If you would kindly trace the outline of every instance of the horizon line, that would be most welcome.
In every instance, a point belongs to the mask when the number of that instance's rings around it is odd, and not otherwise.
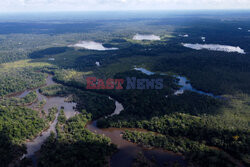
[[[19,13],[17,14],[24,13],[73,13],[96,12],[121,12],[119,13],[126,12],[181,12],[181,11],[185,12],[200,11],[200,12],[205,11],[243,11],[241,12],[249,11],[250,13],[250,8],[248,9],[242,8],[244,9],[233,9],[235,8],[229,9],[212,9],[208,8],[206,9],[143,9],[119,10],[74,10],[76,11],[71,10],[67,10],[43,11],[44,10],[36,11],[0,11],[0,14],[12,14]]]

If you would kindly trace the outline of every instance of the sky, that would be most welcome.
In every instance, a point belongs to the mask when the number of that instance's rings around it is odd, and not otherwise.
[[[35,12],[68,11],[117,11],[124,10],[122,11],[131,10],[176,10],[211,9],[250,9],[250,0],[0,0],[0,12],[32,12],[37,11]]]

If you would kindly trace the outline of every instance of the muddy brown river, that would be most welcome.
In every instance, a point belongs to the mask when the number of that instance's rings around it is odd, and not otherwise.
[[[110,138],[112,142],[112,143],[116,144],[119,150],[111,157],[111,159],[110,163],[111,167],[128,167],[132,166],[132,162],[139,152],[142,152],[145,156],[146,157],[150,159],[153,158],[157,162],[159,166],[164,166],[165,163],[170,164],[177,162],[183,166],[187,166],[183,156],[176,154],[172,152],[166,151],[159,149],[147,149],[142,147],[137,144],[133,143],[127,141],[122,138],[122,133],[126,130],[137,130],[139,129],[113,128],[101,129],[96,126],[96,121],[93,121],[86,126],[87,129],[97,134],[101,135],[105,135],[105,136]]]
[[[144,156],[150,159],[153,158],[158,164],[158,166],[165,166],[165,164],[172,164],[177,162],[183,166],[187,166],[183,156],[173,153],[174,152],[165,151],[161,149],[147,149],[142,147],[137,144],[130,142],[127,141],[122,138],[122,133],[126,130],[147,131],[145,130],[139,129],[117,128],[113,128],[101,129],[97,127],[97,121],[94,121],[87,124],[86,128],[92,132],[96,134],[103,135],[110,138],[113,144],[117,145],[117,146],[119,150],[111,157],[111,159],[110,163],[111,167],[128,167],[132,166],[133,161],[140,152],[144,154]],[[122,110],[124,109],[122,105],[122,104],[117,101],[115,101],[116,108],[113,114],[109,115],[111,116],[115,115],[119,115]],[[109,99],[113,100],[112,98]]]
[[[164,166],[165,163],[170,164],[177,162],[183,166],[187,165],[185,161],[183,156],[170,152],[159,149],[147,149],[142,147],[137,144],[132,143],[127,141],[122,138],[122,133],[126,130],[125,128],[119,129],[120,128],[115,128],[101,129],[96,126],[96,120],[87,124],[86,128],[92,132],[96,134],[105,135],[111,139],[112,143],[116,144],[118,148],[118,152],[115,153],[111,158],[110,163],[111,167],[130,167],[133,161],[136,157],[139,152],[143,153],[149,159],[153,158],[157,162],[159,166]],[[36,90],[38,97],[38,101],[35,103],[28,106],[27,107],[34,109],[37,103],[45,99],[47,103],[43,106],[43,110],[47,113],[49,108],[56,107],[59,109],[64,106],[64,111],[67,118],[75,116],[78,112],[74,110],[76,103],[70,103],[65,101],[65,97],[47,97],[39,93],[39,88],[34,90]],[[47,130],[43,132],[33,140],[25,143],[27,147],[27,153],[22,158],[26,157],[31,158],[33,162],[33,166],[36,166],[36,155],[35,153],[39,151],[42,145],[46,140],[49,136],[51,132],[56,132],[55,127],[57,123],[57,119],[58,113],[57,114],[56,119],[52,122]],[[109,100],[114,100],[116,107],[114,112],[109,116],[119,115],[123,108],[122,104],[115,100],[111,98]],[[53,75],[49,75],[46,82],[46,86],[56,84],[52,79]],[[32,90],[28,90],[15,96],[17,97],[24,97]],[[139,130],[137,129],[128,129],[131,130]]]

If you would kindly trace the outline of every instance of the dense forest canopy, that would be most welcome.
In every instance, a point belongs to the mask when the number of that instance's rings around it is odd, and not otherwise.
[[[250,92],[250,49],[250,17],[239,13],[236,18],[228,14],[218,16],[210,13],[202,16],[182,15],[164,15],[154,18],[130,18],[98,20],[83,20],[79,23],[73,20],[69,23],[60,19],[43,23],[38,21],[33,23],[21,22],[0,22],[0,29],[0,153],[0,164],[7,166],[20,158],[27,151],[24,144],[27,139],[32,140],[56,120],[56,133],[52,133],[41,148],[37,162],[39,166],[104,166],[109,164],[109,159],[118,150],[109,138],[94,134],[85,128],[88,122],[96,120],[99,128],[139,128],[147,131],[141,132],[134,129],[126,131],[122,134],[123,139],[147,147],[160,148],[184,155],[189,164],[204,166],[248,166],[250,154],[249,150]],[[146,79],[152,79],[161,78],[165,82],[162,90],[86,90],[86,77],[95,77],[105,80],[109,78],[124,79],[131,77]],[[74,109],[79,112],[73,118],[67,119],[63,107],[59,109],[55,107],[44,111],[44,107],[52,97],[64,98],[71,102],[77,103]],[[206,50],[196,50],[184,47],[181,43],[229,45],[242,48],[246,54]],[[191,90],[178,95],[174,93],[180,89],[177,76],[185,76],[196,90],[219,95],[220,98],[211,97]],[[105,47],[114,47],[119,49],[100,51],[69,47],[81,41],[97,41]],[[139,41],[133,40],[134,34],[153,34],[159,36],[161,40],[151,41],[143,40]],[[155,164],[140,154],[135,160],[135,164],[147,166]],[[124,108],[119,115],[110,116],[116,108],[116,99]],[[135,70],[134,67],[141,67],[153,72],[151,76]],[[31,91],[23,98],[14,97],[16,93],[26,91]],[[46,85],[48,75],[53,75],[54,84]],[[21,161],[20,165],[27,166],[32,161],[28,158]],[[30,110],[30,104],[35,106]]]

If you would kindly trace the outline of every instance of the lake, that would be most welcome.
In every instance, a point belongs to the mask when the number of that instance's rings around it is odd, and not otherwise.
[[[110,48],[104,47],[102,43],[91,41],[79,41],[78,43],[71,45],[69,45],[69,47],[82,48],[90,50],[104,51],[111,50],[118,50],[118,48],[113,48],[115,47]]]
[[[153,40],[151,41],[156,40],[161,40],[160,37],[152,34],[148,35],[144,34],[136,34],[133,38],[133,40]]]

